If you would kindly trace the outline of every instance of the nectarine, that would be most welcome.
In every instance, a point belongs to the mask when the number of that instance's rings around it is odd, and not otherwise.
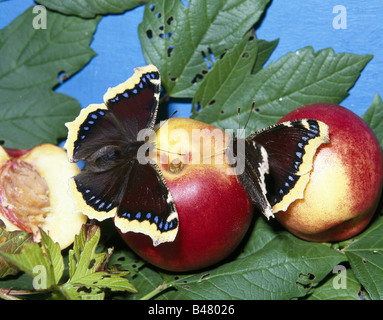
[[[358,116],[346,108],[332,104],[320,103],[300,107],[283,117],[279,122],[296,119],[310,118],[322,121],[328,125],[331,143],[320,146],[314,159],[310,180],[304,192],[304,199],[297,200],[291,204],[287,211],[275,214],[278,221],[291,232],[301,238],[313,241],[340,241],[354,236],[366,227],[374,214],[381,196],[383,171],[382,166],[382,149],[375,135],[368,125]]]
[[[8,231],[23,230],[33,234],[34,241],[39,241],[41,237],[39,228],[45,231],[54,241],[59,243],[61,249],[65,248],[73,242],[75,235],[79,233],[81,227],[88,219],[80,213],[73,213],[74,207],[73,201],[68,192],[68,180],[80,171],[75,164],[69,163],[66,153],[62,148],[51,144],[43,144],[27,150],[7,149],[0,147],[0,218],[4,223]]]
[[[233,169],[226,161],[224,150],[228,142],[228,137],[223,130],[208,124],[187,118],[171,118],[161,126],[156,135],[155,139],[157,150],[153,158],[159,165],[174,200],[179,217],[179,230],[174,241],[154,246],[151,238],[143,234],[128,232],[121,235],[133,251],[147,261],[161,268],[172,271],[189,271],[207,267],[220,261],[229,255],[237,247],[251,224],[253,209],[251,202],[242,186],[235,175]]]

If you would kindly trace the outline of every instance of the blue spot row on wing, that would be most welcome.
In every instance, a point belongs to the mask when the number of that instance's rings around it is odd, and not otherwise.
[[[83,198],[87,205],[98,211],[108,212],[116,206],[111,202],[106,200],[101,197],[97,197],[91,190],[82,184],[79,180],[75,178],[77,189],[82,195]]]
[[[319,126],[317,121],[310,119],[306,121],[310,124],[306,134],[300,137],[301,141],[297,142],[297,149],[295,152],[295,160],[292,165],[294,170],[298,173],[299,169],[303,162],[303,157],[305,153],[305,149],[311,139],[313,139],[320,135],[320,131]],[[283,199],[283,197],[289,193],[291,189],[293,189],[299,177],[293,174],[288,176],[284,184],[279,190],[276,196],[270,203],[273,207],[277,203]]]
[[[159,73],[157,72],[151,72],[142,75],[139,83],[133,88],[125,90],[123,93],[117,95],[113,98],[109,100],[110,102],[114,103],[119,101],[121,97],[128,99],[131,95],[136,95],[138,94],[140,89],[142,89],[146,86],[147,86],[151,85],[150,80],[155,79],[159,79]]]
[[[149,221],[151,223],[155,223],[157,227],[161,232],[165,232],[173,229],[177,227],[177,223],[176,219],[174,219],[170,222],[158,216],[148,212],[148,213],[137,212],[137,213],[124,212],[121,216],[128,219],[129,220],[137,220],[141,222],[145,221]]]
[[[74,155],[78,155],[78,150],[80,146],[80,142],[86,138],[89,131],[99,118],[105,115],[104,111],[100,109],[97,109],[96,111],[89,113],[86,119],[81,125],[78,134],[78,138],[76,142],[75,141],[74,152],[75,150]]]

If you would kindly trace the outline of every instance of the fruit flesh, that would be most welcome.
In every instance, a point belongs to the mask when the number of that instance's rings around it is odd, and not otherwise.
[[[72,197],[68,193],[68,180],[79,172],[78,167],[74,164],[69,163],[65,151],[57,146],[50,144],[42,144],[32,149],[18,152],[11,151],[9,155],[4,148],[0,148],[0,183],[1,187],[0,194],[0,219],[5,223],[7,231],[22,230],[34,233],[34,241],[40,241],[39,228],[43,229],[54,241],[59,243],[62,250],[73,242],[75,234],[79,233],[81,226],[88,220],[82,213],[74,213],[74,205]],[[13,159],[10,155],[18,155]]]
[[[9,159],[2,167],[0,171],[0,179],[1,183],[0,196],[0,200],[4,216],[19,228],[34,234],[37,238],[39,235],[39,228],[43,223],[48,213],[50,204],[47,183],[29,163],[18,159]]]

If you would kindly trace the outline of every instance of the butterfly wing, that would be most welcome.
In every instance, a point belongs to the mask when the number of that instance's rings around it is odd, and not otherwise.
[[[280,211],[285,211],[291,203],[297,199],[303,198],[305,188],[310,178],[310,172],[313,166],[313,160],[316,152],[320,145],[329,142],[328,126],[322,122],[310,119],[303,119],[284,122],[260,130],[250,135],[246,140],[255,142],[263,146],[268,154],[269,173],[266,179],[267,191],[267,197],[272,208],[273,213]]]
[[[76,201],[77,210],[82,211],[90,217],[100,220],[116,216],[115,223],[123,232],[131,231],[140,232],[150,235],[156,244],[174,239],[178,229],[178,218],[172,198],[160,171],[157,165],[151,161],[142,164],[137,158],[137,153],[140,147],[145,147],[145,141],[137,141],[137,136],[142,129],[153,129],[157,114],[160,90],[160,78],[158,70],[154,66],[150,65],[142,68],[136,68],[133,76],[125,82],[114,88],[110,88],[104,96],[105,104],[91,105],[81,111],[80,115],[72,122],[67,124],[68,130],[68,138],[66,144],[69,158],[76,162],[82,160],[86,163],[82,172],[70,181],[70,190]],[[149,217],[148,213],[153,214],[153,219],[140,218],[132,219],[126,214],[128,212],[137,216],[138,212],[145,213],[145,217]],[[166,229],[155,221],[168,221]]]
[[[136,162],[133,166],[126,186],[127,190],[121,194],[121,199],[115,219],[115,223],[123,233],[131,231],[144,233],[152,238],[154,246],[164,242],[174,241],[178,228],[178,216],[173,199],[167,187],[159,167],[154,163],[150,165],[142,165]]]
[[[230,148],[225,151],[228,158],[228,162],[232,164],[236,175],[252,201],[267,218],[273,216],[271,206],[266,196],[266,189],[265,178],[269,171],[269,164],[268,155],[265,149],[255,141],[248,139],[241,139],[232,137],[233,141],[229,143]],[[239,147],[241,143],[245,147]],[[242,160],[244,164],[240,164]]]
[[[138,132],[143,129],[153,129],[158,109],[158,105],[160,90],[160,76],[157,67],[150,65],[141,68],[136,68],[133,76],[123,83],[113,88],[109,88],[104,97],[105,104],[93,104],[81,110],[79,116],[72,122],[66,124],[68,131],[68,136],[65,147],[68,151],[68,156],[72,161],[89,160],[89,157],[96,153],[105,146],[113,146],[123,148],[129,143],[136,142]]]

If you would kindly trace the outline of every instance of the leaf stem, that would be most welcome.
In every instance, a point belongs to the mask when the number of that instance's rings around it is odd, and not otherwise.
[[[23,300],[21,299],[16,297],[11,294],[12,290],[8,290],[0,289],[0,298],[6,300]]]
[[[164,280],[164,282],[152,291],[147,294],[139,299],[142,300],[149,300],[153,298],[155,296],[168,288],[172,286],[172,284],[167,284]]]

